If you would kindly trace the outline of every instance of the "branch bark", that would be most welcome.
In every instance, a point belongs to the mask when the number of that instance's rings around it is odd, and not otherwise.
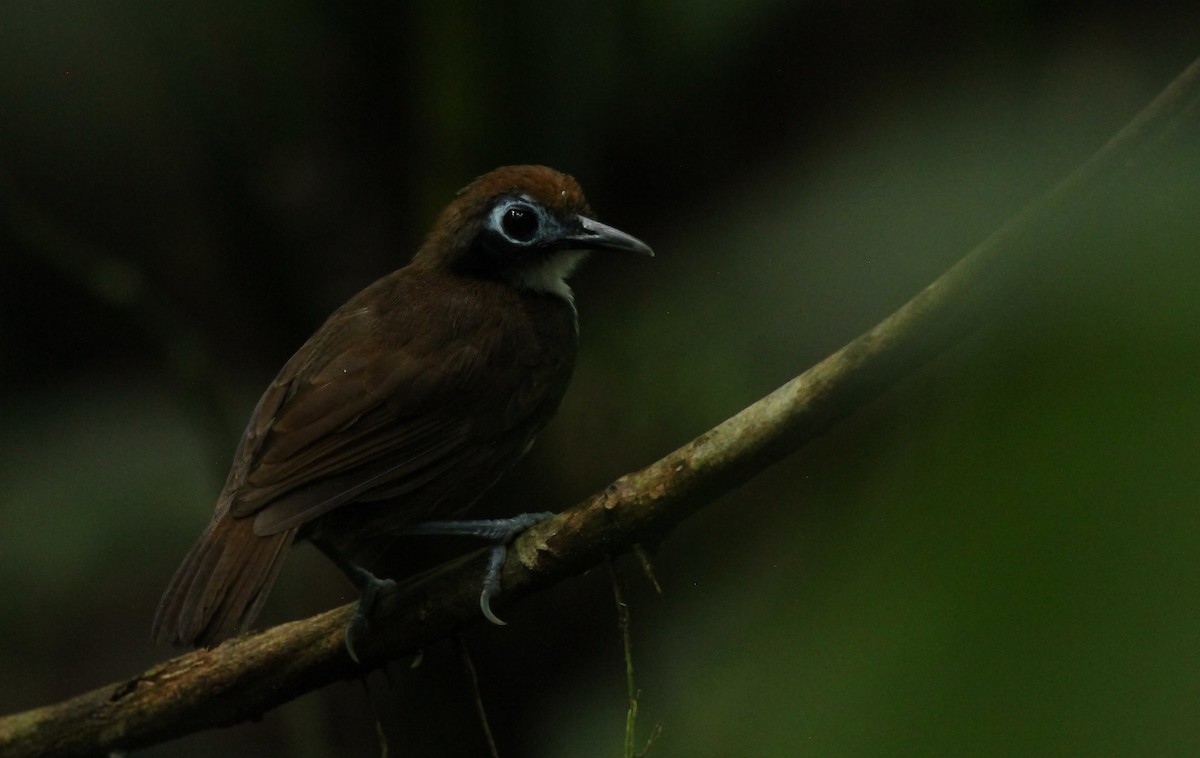
[[[620,478],[604,490],[524,534],[513,547],[504,571],[504,594],[494,602],[498,607],[595,566],[639,543],[660,541],[680,521],[813,439],[1005,309],[1005,297],[1024,282],[1036,280],[1059,232],[1067,231],[1097,193],[1127,177],[1180,130],[1194,135],[1200,110],[1200,63],[1198,59],[1100,150],[1050,192],[1015,216],[942,276],[880,324],[758,402],[648,467]],[[86,755],[150,745],[203,729],[239,723],[330,682],[355,677],[479,622],[478,585],[483,568],[481,552],[417,578],[382,596],[370,633],[358,647],[363,667],[352,664],[344,650],[341,636],[354,607],[350,605],[174,658],[135,676],[58,703],[0,719],[0,756]]]

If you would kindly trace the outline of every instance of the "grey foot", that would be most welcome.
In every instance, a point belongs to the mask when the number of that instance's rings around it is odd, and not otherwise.
[[[365,634],[370,624],[370,619],[380,591],[386,588],[396,586],[392,579],[379,579],[369,572],[359,567],[353,567],[355,570],[352,578],[361,591],[360,597],[353,615],[346,628],[344,638],[345,647],[349,656],[356,664],[360,662],[355,647]]]
[[[507,546],[521,533],[530,527],[555,515],[551,512],[524,513],[510,518],[500,519],[466,520],[425,522],[406,529],[404,534],[463,536],[481,538],[493,543],[480,597],[481,613],[493,624],[506,625],[490,608],[491,598],[498,594],[501,588],[501,575],[507,552]]]

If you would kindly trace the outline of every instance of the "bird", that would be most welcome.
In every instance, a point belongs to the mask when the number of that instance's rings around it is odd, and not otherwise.
[[[354,642],[365,630],[376,594],[391,580],[378,579],[361,566],[361,559],[402,534],[463,533],[488,537],[495,545],[480,600],[484,614],[496,622],[488,601],[498,588],[504,544],[547,513],[488,521],[455,521],[527,452],[564,397],[577,354],[578,319],[572,291],[566,281],[591,251],[611,251],[653,256],[643,241],[596,220],[575,178],[545,166],[519,165],[497,168],[466,185],[440,214],[409,264],[372,283],[337,309],[283,366],[257,402],[238,445],[211,519],[172,577],[157,608],[150,633],[158,643],[209,648],[247,629],[259,614],[292,545],[307,539],[325,553],[361,591],[357,610],[346,631],[346,648],[356,661]]]

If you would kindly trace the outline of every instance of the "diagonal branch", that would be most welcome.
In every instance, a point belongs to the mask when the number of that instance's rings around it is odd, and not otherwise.
[[[605,490],[530,530],[518,541],[505,566],[503,604],[591,568],[609,556],[664,537],[677,523],[815,438],[1005,309],[1005,299],[1024,282],[1036,279],[1043,261],[1053,253],[1054,238],[1085,212],[1093,196],[1127,178],[1169,138],[1185,128],[1194,135],[1200,110],[1200,59],[1090,159],[1046,195],[1014,217],[946,273],[877,326],[755,404],[644,469],[620,478]],[[476,553],[382,595],[371,631],[358,647],[365,668],[354,666],[343,649],[342,633],[354,607],[348,606],[174,658],[123,682],[111,684],[63,702],[0,719],[0,756],[85,755],[158,743],[202,729],[239,723],[332,681],[354,677],[479,622],[478,596],[483,557]]]

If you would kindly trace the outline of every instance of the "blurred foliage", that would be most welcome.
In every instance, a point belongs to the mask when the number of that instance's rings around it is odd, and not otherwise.
[[[132,674],[168,654],[148,643],[148,622],[161,589],[206,519],[243,421],[271,374],[339,302],[408,258],[439,207],[468,179],[501,163],[544,162],[577,175],[601,217],[651,242],[655,261],[594,260],[577,279],[583,349],[572,391],[535,451],[487,502],[493,512],[563,507],[731,415],[886,315],[1098,147],[1197,54],[1195,7],[1146,12],[1134,3],[624,3],[351,4],[10,3],[0,35],[0,443],[0,581],[8,590],[0,625],[0,712],[33,707]],[[665,727],[651,755],[1180,754],[1200,746],[1196,544],[1200,543],[1200,299],[1199,140],[1185,140],[1045,242],[1048,257],[994,323],[824,438],[682,526],[654,556],[665,596],[657,597],[629,558],[619,563],[631,604],[642,728]],[[597,571],[510,610],[510,625],[468,634],[502,755],[617,755],[625,719],[624,670],[608,578]],[[160,746],[146,755],[371,755],[376,735],[362,687],[349,683],[304,697],[257,722]],[[450,644],[368,681],[398,755],[478,755],[483,747],[468,687]],[[289,561],[264,624],[349,601],[349,587],[304,547]]]

